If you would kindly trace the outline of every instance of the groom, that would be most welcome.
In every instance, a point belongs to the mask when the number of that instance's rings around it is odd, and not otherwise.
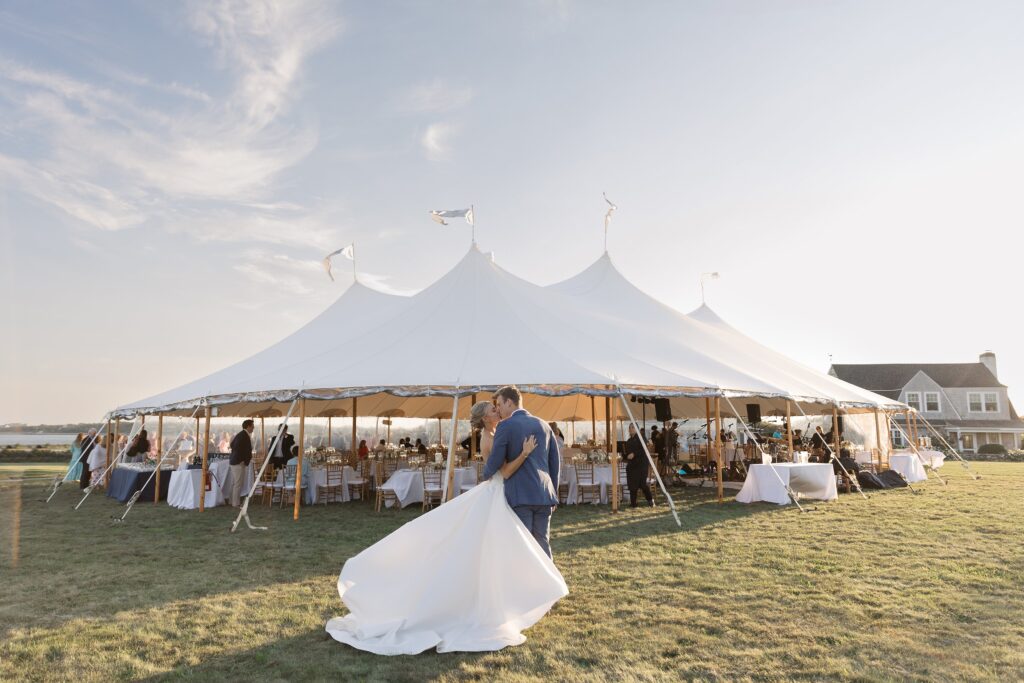
[[[496,409],[502,421],[498,424],[494,437],[492,451],[484,468],[484,478],[489,479],[505,462],[515,460],[522,451],[523,441],[531,435],[535,437],[537,446],[513,475],[504,482],[506,498],[510,506],[534,537],[547,555],[551,557],[549,542],[550,515],[557,504],[557,485],[559,469],[558,445],[548,425],[521,407],[521,394],[515,386],[504,386],[494,394]]]

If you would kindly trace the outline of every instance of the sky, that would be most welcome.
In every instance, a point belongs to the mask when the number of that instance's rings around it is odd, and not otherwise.
[[[339,261],[333,283],[319,265],[325,253],[355,242],[361,281],[389,292],[415,292],[446,273],[469,249],[468,227],[431,223],[428,210],[476,206],[477,242],[505,268],[542,286],[570,277],[603,253],[603,191],[618,205],[607,241],[617,267],[643,290],[684,312],[700,305],[700,273],[718,271],[721,279],[707,283],[707,301],[724,319],[765,344],[824,372],[834,362],[971,362],[991,348],[1017,408],[1024,408],[1021,296],[1024,157],[1024,5],[1016,2],[593,2],[572,1],[323,3],[311,1],[59,2],[7,0],[0,11],[0,422],[96,421],[110,408],[178,386],[254,353],[292,332],[330,304],[352,281]]]

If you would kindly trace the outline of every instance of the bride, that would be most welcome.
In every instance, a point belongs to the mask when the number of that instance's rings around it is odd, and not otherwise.
[[[491,479],[410,522],[344,563],[337,588],[350,614],[329,620],[325,628],[334,639],[359,649],[383,655],[416,654],[435,646],[438,652],[496,650],[526,642],[521,631],[535,624],[568,590],[561,573],[506,502],[503,480],[516,472],[537,445],[533,436],[525,438],[521,455],[505,463]],[[481,451],[485,461],[490,453],[499,417],[493,403],[482,401],[471,407],[471,426],[481,431]]]

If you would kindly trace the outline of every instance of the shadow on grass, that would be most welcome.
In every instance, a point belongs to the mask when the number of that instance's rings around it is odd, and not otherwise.
[[[212,656],[197,664],[179,666],[168,672],[140,679],[152,683],[181,680],[210,681],[237,680],[348,680],[371,681],[424,681],[460,671],[466,678],[481,678],[465,670],[492,653],[452,653],[440,654],[431,649],[417,655],[384,657],[361,651],[335,641],[322,629],[312,629],[298,635],[275,641],[264,646],[238,652]],[[488,678],[497,672],[490,671]]]

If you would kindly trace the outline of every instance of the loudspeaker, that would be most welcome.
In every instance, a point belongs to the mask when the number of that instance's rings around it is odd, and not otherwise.
[[[669,399],[665,398],[655,398],[654,403],[656,416],[656,420],[660,422],[665,422],[673,420]]]
[[[747,414],[747,420],[748,424],[757,423],[761,421],[761,408],[759,404],[746,404]]]
[[[841,437],[844,432],[844,420],[843,416],[839,415],[837,424],[838,428],[838,433]]]

